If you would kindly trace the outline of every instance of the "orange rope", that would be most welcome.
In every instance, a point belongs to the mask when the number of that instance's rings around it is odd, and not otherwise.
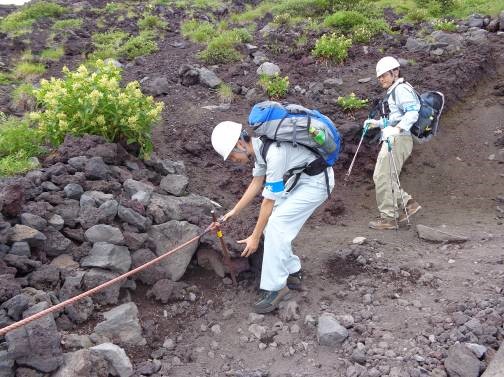
[[[65,307],[70,305],[81,299],[92,295],[108,287],[145,269],[149,267],[170,255],[189,245],[199,239],[204,235],[215,228],[216,224],[212,223],[199,235],[189,240],[173,249],[150,261],[134,269],[108,281],[98,286],[60,303],[10,325],[0,329],[0,336],[4,336],[8,332],[16,329],[40,318],[46,315],[64,308]]]

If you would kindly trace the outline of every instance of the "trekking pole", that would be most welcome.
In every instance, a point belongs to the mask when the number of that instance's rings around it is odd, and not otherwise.
[[[234,268],[231,261],[230,254],[224,239],[222,231],[216,217],[215,212],[213,209],[211,212],[213,220],[213,222],[218,225],[216,225],[216,234],[220,241],[221,245],[224,263],[225,266],[227,266],[232,279],[234,285],[236,286],[237,284]]]
[[[395,174],[398,187],[400,193],[404,211],[406,216],[407,224],[409,226],[411,226],[405,200],[404,196],[404,192],[401,186],[399,175],[395,159],[392,153],[391,152],[391,157]]]
[[[397,203],[396,201],[394,185],[392,168],[393,169],[392,163],[393,159],[392,150],[392,143],[390,142],[390,138],[387,138],[385,142],[387,143],[388,156],[389,164],[389,179],[391,188],[392,196],[394,211],[394,221],[395,219],[396,230],[399,230],[398,217]]]
[[[369,126],[367,123],[365,127],[364,127],[362,135],[359,142],[358,146],[351,163],[349,168],[345,176],[344,181],[344,182],[348,182],[349,178],[353,168],[356,158],[361,146],[364,139],[366,133],[369,128]]]

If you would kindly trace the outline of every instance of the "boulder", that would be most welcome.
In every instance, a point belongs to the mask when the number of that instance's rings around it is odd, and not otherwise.
[[[269,62],[263,62],[258,68],[256,72],[259,76],[265,75],[266,76],[274,76],[280,74],[281,71],[279,66],[273,63]]]
[[[198,69],[193,67],[189,65],[184,64],[180,68],[178,73],[181,80],[181,84],[185,86],[189,86],[198,84],[199,82],[199,73]]]
[[[204,85],[212,89],[214,89],[218,87],[222,82],[223,81],[219,78],[217,76],[214,72],[206,68],[201,68],[198,70],[199,74],[199,82]]]
[[[124,232],[125,242],[126,246],[132,251],[134,251],[143,248],[148,240],[148,234],[144,233],[126,232]]]
[[[89,255],[81,260],[80,263],[82,267],[97,267],[121,273],[129,271],[131,264],[131,257],[128,248],[124,246],[120,246],[104,242],[98,242],[94,244]]]
[[[438,45],[436,47],[446,48],[447,51],[451,53],[458,51],[463,47],[463,36],[457,33],[450,33],[443,31],[434,31],[431,35],[434,40]]]
[[[75,352],[67,353],[64,354],[64,360],[63,364],[51,377],[109,377],[109,363],[102,354],[86,349],[82,349]]]
[[[54,213],[59,215],[64,219],[65,225],[72,228],[77,225],[77,219],[79,215],[80,210],[79,201],[69,199],[62,204],[58,205],[54,208]]]
[[[129,358],[124,350],[118,346],[114,344],[110,343],[103,343],[96,346],[90,348],[90,353],[108,361],[109,373],[115,376],[124,377],[130,377],[133,373],[133,367]]]
[[[199,224],[201,219],[210,216],[210,212],[214,209],[214,205],[208,198],[193,194],[182,197],[176,197],[158,194],[154,193],[151,199],[151,202],[147,209],[147,214],[152,217],[155,224],[161,224],[171,220],[184,220],[189,221],[192,223]]]
[[[170,174],[185,174],[185,166],[183,161],[173,161],[165,159],[161,159],[154,151],[151,155],[150,160],[145,160],[145,165],[146,165],[152,168],[159,174],[163,176]]]
[[[406,46],[405,44],[406,49],[412,52],[428,51],[429,49],[429,44],[424,41],[420,39],[412,37],[409,37],[406,42]]]
[[[1,350],[0,351],[0,377],[14,377],[14,363],[15,363],[14,359],[10,358],[7,351]]]
[[[39,231],[35,229],[25,225],[16,224],[15,226],[10,229],[10,233],[9,240],[11,242],[27,242],[31,246],[36,247],[40,247],[47,239],[45,235]]]
[[[152,78],[149,78],[142,83],[142,88],[144,92],[153,96],[157,96],[169,94],[171,86],[167,78],[161,76],[157,76]]]
[[[59,299],[62,301],[69,299],[76,296],[84,291],[84,279],[85,273],[82,271],[75,271],[66,276],[62,287],[59,293]],[[86,321],[94,310],[93,301],[91,297],[87,297],[65,308],[65,311],[70,320],[76,323],[81,323]]]
[[[88,159],[88,157],[84,156],[76,156],[78,157],[73,157],[69,159],[68,160],[68,164],[72,167],[78,171],[84,171],[85,166]]]
[[[94,268],[85,273],[83,280],[83,285],[85,290],[88,290],[106,282],[118,276],[118,274],[109,271],[96,268]],[[93,301],[101,305],[113,304],[117,304],[119,296],[120,288],[120,284],[114,284],[102,291],[93,296]]]
[[[15,359],[16,363],[21,366],[29,366],[42,372],[49,373],[59,368],[63,363],[63,353],[60,345],[61,337],[58,331],[52,314],[49,314],[22,327],[9,332],[5,336],[8,347],[9,357]],[[25,318],[49,307],[48,302],[41,302],[23,313],[23,317]]]
[[[432,242],[441,243],[441,242],[456,243],[465,242],[469,240],[469,238],[462,235],[458,235],[454,233],[449,229],[445,226],[435,227],[430,227],[419,224],[417,226],[417,230],[419,237],[425,240]]]
[[[81,185],[73,183],[70,183],[64,187],[64,191],[67,198],[72,199],[79,200],[84,191]]]
[[[504,10],[502,10],[499,15],[499,29],[500,31],[504,31]]]
[[[467,25],[467,26],[476,28],[480,28],[484,27],[484,17],[481,15],[477,14],[473,14],[468,18]]]
[[[150,198],[154,189],[152,185],[130,179],[127,179],[123,184],[124,189],[128,197],[128,198],[139,201],[141,203],[145,206],[149,205]]]
[[[80,206],[83,207],[88,205],[97,207],[100,206],[106,202],[110,200],[114,200],[114,195],[112,194],[106,194],[102,192],[98,191],[87,191],[81,196],[80,201]]]
[[[488,40],[488,31],[487,31],[483,29],[477,29],[473,30],[469,30],[465,35],[467,40],[473,43],[478,44],[483,44],[487,42]]]
[[[176,282],[166,279],[161,279],[155,283],[153,287],[147,292],[147,297],[152,298],[159,301],[164,304],[168,303],[172,298],[179,298],[179,292],[187,286],[185,283]]]
[[[319,344],[324,346],[335,347],[341,345],[345,340],[349,334],[346,328],[341,325],[332,314],[328,313],[324,313],[319,317],[317,331],[317,337]]]
[[[44,250],[48,256],[58,256],[67,252],[72,244],[72,242],[61,234],[59,231],[54,230],[52,231],[47,231],[46,233],[47,239],[44,246]]]
[[[105,220],[113,220],[116,216],[118,212],[118,208],[119,204],[116,200],[107,200],[107,201],[100,205],[99,208],[100,212]]]
[[[472,351],[462,344],[456,344],[448,350],[448,355],[444,363],[444,364],[449,376],[464,377],[478,377],[483,367],[482,363],[478,359],[473,353]]]
[[[16,321],[20,320],[24,311],[26,311],[29,307],[33,303],[30,296],[22,293],[15,296],[4,302],[1,306],[2,309],[4,309],[9,317]]]
[[[30,245],[26,242],[14,242],[11,247],[10,251],[9,252],[16,255],[21,256],[31,257],[31,252]]]
[[[181,196],[185,194],[189,181],[187,177],[183,175],[171,174],[173,175],[168,175],[161,180],[160,184],[160,188],[165,192],[172,195],[177,196]]]
[[[146,232],[151,225],[151,220],[148,218],[143,216],[134,210],[121,205],[119,205],[117,214],[120,219],[125,222],[135,227],[142,232]]]
[[[91,157],[85,164],[84,172],[87,179],[92,180],[106,180],[111,176],[111,171],[107,164],[104,161],[102,157]]]
[[[149,285],[153,285],[158,281],[162,279],[166,279],[168,277],[164,268],[158,264],[154,264],[149,268],[138,273],[134,276],[136,280],[138,280],[145,284]],[[132,256],[132,268],[135,268],[152,260],[156,258],[156,255],[149,249],[141,249],[134,252]]]
[[[0,211],[5,215],[11,217],[17,217],[21,213],[25,200],[25,191],[22,185],[17,183],[15,184],[9,184],[0,189]]]
[[[184,242],[198,235],[200,231],[198,227],[187,222],[182,222],[173,220],[159,225],[154,225],[148,233],[156,249],[155,251],[158,256],[163,254]],[[199,239],[191,244],[185,247],[169,257],[161,260],[159,264],[166,271],[167,275],[171,280],[176,281],[182,277],[199,244]]]
[[[29,285],[37,289],[48,291],[54,290],[59,284],[60,278],[60,272],[58,268],[54,266],[48,265],[44,265],[29,275]]]
[[[20,217],[21,221],[21,224],[32,228],[38,230],[42,232],[46,229],[47,225],[47,221],[43,218],[39,216],[29,213],[22,213]]]
[[[100,224],[92,227],[88,229],[85,233],[85,239],[92,243],[101,242],[106,242],[118,245],[124,244],[124,236],[119,229],[109,225]]]
[[[59,231],[59,230],[63,229],[64,225],[65,225],[64,220],[61,215],[55,214],[54,215],[50,217],[48,222],[50,226]]]
[[[142,336],[142,329],[138,317],[138,311],[137,307],[133,302],[129,302],[116,307],[107,312],[103,313],[105,321],[98,323],[94,329],[94,333],[121,345],[130,346],[141,346],[146,344],[146,340]]]

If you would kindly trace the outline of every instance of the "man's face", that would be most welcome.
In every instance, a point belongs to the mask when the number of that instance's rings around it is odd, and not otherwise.
[[[389,71],[385,73],[378,77],[378,81],[381,86],[383,89],[387,89],[394,83],[395,79],[395,77],[392,71]]]
[[[242,165],[246,165],[249,161],[249,158],[246,152],[246,148],[239,142],[238,142],[233,150],[230,154],[228,158],[231,162],[237,163]]]

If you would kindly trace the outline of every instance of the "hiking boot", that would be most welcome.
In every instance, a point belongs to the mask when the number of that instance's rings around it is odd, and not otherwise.
[[[289,275],[287,279],[287,287],[292,290],[301,290],[302,286],[302,282],[303,276],[301,269],[297,272]]]
[[[369,225],[370,228],[378,230],[396,230],[397,228],[396,224],[393,218],[380,218],[380,219],[373,221],[370,222]]]
[[[259,314],[263,314],[271,312],[278,308],[279,304],[288,293],[290,289],[286,286],[278,291],[264,291],[262,298],[257,302],[255,303],[254,308],[255,313]]]
[[[412,199],[410,199],[407,204],[406,206],[406,210],[408,214],[408,217],[410,217],[416,213],[422,208],[417,202]],[[398,219],[398,222],[401,223],[407,221],[407,217],[403,210]]]

